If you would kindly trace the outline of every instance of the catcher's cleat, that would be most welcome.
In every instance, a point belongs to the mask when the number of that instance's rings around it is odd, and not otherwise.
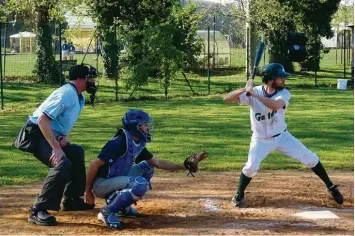
[[[95,206],[95,204],[88,204],[83,201],[85,200],[81,198],[77,198],[75,199],[67,199],[63,201],[62,210],[65,211],[80,211],[93,209]]]
[[[245,200],[244,196],[240,195],[235,195],[232,199],[232,201],[231,201],[234,206],[237,207],[241,208],[243,205],[245,201]]]
[[[336,185],[334,185],[328,188],[327,189],[328,194],[334,199],[334,201],[338,203],[339,204],[343,204],[344,200],[343,196],[338,189],[338,186]]]
[[[107,215],[105,213],[101,212],[99,212],[98,215],[98,219],[102,221],[104,223],[110,228],[117,229],[121,229],[121,225],[118,217],[113,213],[111,213]]]
[[[130,206],[125,209],[116,213],[117,216],[122,217],[132,218],[141,217],[144,215],[140,213],[140,212],[133,208],[133,207]]]
[[[53,226],[57,224],[56,218],[47,212],[47,210],[39,210],[34,207],[32,207],[29,209],[30,213],[28,218],[28,222],[34,224],[36,224],[44,226]]]

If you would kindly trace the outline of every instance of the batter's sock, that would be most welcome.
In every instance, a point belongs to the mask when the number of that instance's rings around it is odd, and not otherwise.
[[[328,189],[330,187],[333,186],[333,184],[331,180],[329,178],[328,173],[327,175],[326,171],[320,161],[319,161],[317,165],[315,167],[311,168],[314,173],[321,178],[324,183],[325,183]]]
[[[250,182],[252,178],[247,177],[247,176],[243,174],[245,173],[241,173],[240,177],[239,184],[238,188],[237,193],[239,196],[244,196],[244,192],[246,188]]]

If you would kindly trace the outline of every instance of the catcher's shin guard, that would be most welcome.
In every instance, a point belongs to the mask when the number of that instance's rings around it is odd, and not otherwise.
[[[108,210],[112,213],[116,213],[123,210],[137,201],[141,199],[147,190],[148,182],[145,178],[138,176],[140,177],[131,177],[129,182],[124,190],[120,191],[118,193],[114,199],[109,200],[110,202],[108,206],[104,207],[106,211]],[[117,193],[117,192],[114,192],[114,194]]]
[[[143,161],[139,163],[138,162],[137,166],[143,173],[142,177],[144,177],[149,183],[149,189],[152,190],[152,186],[150,180],[153,177],[154,173],[154,166],[150,164],[150,163],[146,161]]]

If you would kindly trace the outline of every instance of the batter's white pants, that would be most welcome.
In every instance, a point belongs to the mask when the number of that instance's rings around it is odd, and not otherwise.
[[[253,136],[252,135],[248,157],[248,161],[243,168],[242,171],[247,177],[251,178],[255,176],[260,167],[261,162],[273,151],[276,150],[286,155],[287,156],[297,160],[306,165],[312,168],[318,164],[319,158],[316,154],[311,151],[297,139],[287,131],[274,138],[263,139]]]

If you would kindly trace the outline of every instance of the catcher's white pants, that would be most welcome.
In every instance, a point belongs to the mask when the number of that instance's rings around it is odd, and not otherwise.
[[[287,131],[274,138],[263,139],[253,136],[252,135],[248,157],[248,160],[242,170],[242,171],[247,177],[251,178],[255,176],[260,167],[261,162],[273,151],[276,150],[286,155],[287,156],[297,160],[306,165],[312,168],[319,162],[319,158],[316,154],[311,151],[297,139]]]

